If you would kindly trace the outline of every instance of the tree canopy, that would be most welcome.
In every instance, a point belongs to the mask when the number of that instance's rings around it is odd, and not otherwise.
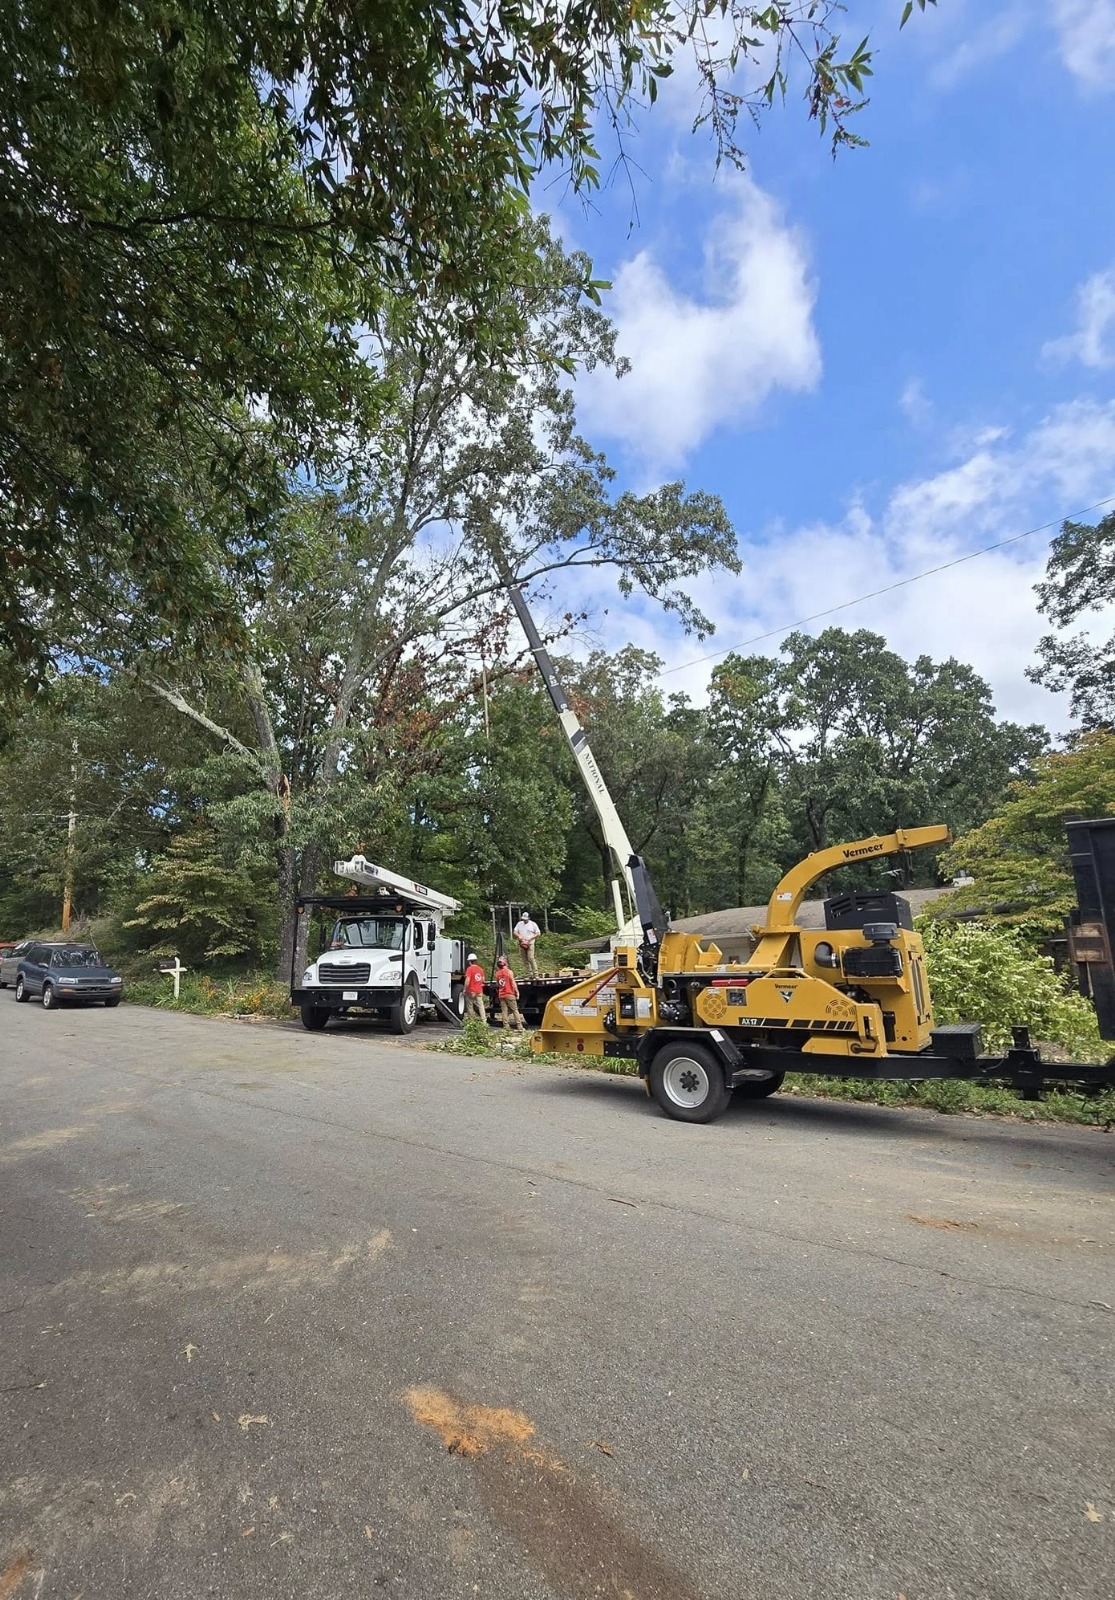
[[[1068,749],[1039,756],[1029,779],[1011,784],[986,821],[957,840],[944,858],[947,872],[972,878],[939,908],[947,913],[966,908],[995,920],[1017,925],[1039,935],[1060,933],[1075,896],[1064,823],[1073,818],[1115,815],[1115,733],[1095,729],[1076,738]]]
[[[212,570],[234,560],[250,575],[268,520],[291,477],[334,480],[358,437],[373,431],[380,412],[380,375],[363,356],[361,332],[402,291],[435,308],[440,323],[495,363],[530,346],[546,359],[546,331],[529,317],[509,319],[507,289],[528,276],[535,243],[524,223],[533,179],[543,170],[564,170],[577,189],[600,181],[599,131],[622,130],[683,52],[695,54],[717,155],[738,160],[737,121],[800,87],[810,117],[844,144],[871,64],[866,42],[845,49],[833,28],[842,8],[826,0],[737,7],[720,0],[503,1],[480,9],[462,0],[357,0],[343,7],[284,0],[130,0],[125,6],[75,0],[18,0],[0,16],[0,405],[0,654],[37,683],[71,618],[113,620],[120,589],[132,600],[131,631],[137,648],[168,633],[233,639],[240,624]],[[598,294],[586,262],[580,290]]]
[[[1051,545],[1044,581],[1037,586],[1040,610],[1059,628],[1066,628],[1090,613],[1115,603],[1115,512],[1110,513],[1094,525],[1066,521]],[[1071,714],[1086,728],[1115,727],[1115,635],[1099,643],[1082,634],[1063,636],[1049,634],[1038,643],[1039,662],[1027,675],[1054,691],[1070,691]]]

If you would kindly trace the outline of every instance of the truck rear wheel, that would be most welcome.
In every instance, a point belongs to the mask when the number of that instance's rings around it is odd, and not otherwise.
[[[300,1016],[303,1027],[309,1031],[322,1031],[327,1025],[331,1012],[326,1008],[321,1008],[306,1004],[300,1007]]]
[[[393,1031],[400,1034],[409,1034],[418,1022],[419,1008],[419,1000],[417,988],[409,982],[398,1004],[392,1007],[390,1014],[390,1024]]]
[[[718,1117],[726,1108],[732,1096],[723,1069],[709,1048],[696,1042],[676,1041],[662,1047],[654,1058],[649,1073],[650,1092],[666,1115],[674,1119],[692,1123],[707,1123]]]
[[[786,1072],[775,1072],[767,1079],[760,1079],[742,1080],[736,1084],[734,1093],[744,1098],[765,1098],[774,1094],[782,1087]]]

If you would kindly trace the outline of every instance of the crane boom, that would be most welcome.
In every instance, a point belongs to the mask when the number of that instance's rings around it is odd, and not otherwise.
[[[637,858],[588,742],[585,732],[571,706],[535,625],[519,584],[505,570],[504,577],[512,603],[600,822],[604,840],[624,880],[632,912],[637,913],[639,902],[632,870],[632,860]],[[629,918],[625,913],[618,878],[612,877],[612,887],[618,928],[621,932],[628,924]]]

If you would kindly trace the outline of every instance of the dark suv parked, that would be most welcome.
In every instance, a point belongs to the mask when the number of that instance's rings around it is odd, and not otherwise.
[[[63,1001],[102,1001],[107,1007],[115,1007],[121,1002],[122,978],[106,966],[98,952],[90,946],[31,944],[23,956],[16,976],[15,995],[16,1002],[26,1002],[32,994],[40,994],[44,1008],[51,1009]]]

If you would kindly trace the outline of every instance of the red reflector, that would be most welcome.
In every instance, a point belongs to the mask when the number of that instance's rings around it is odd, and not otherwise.
[[[745,987],[750,983],[750,978],[734,977],[729,978],[716,978],[711,980],[710,987],[725,987],[740,988]]]

